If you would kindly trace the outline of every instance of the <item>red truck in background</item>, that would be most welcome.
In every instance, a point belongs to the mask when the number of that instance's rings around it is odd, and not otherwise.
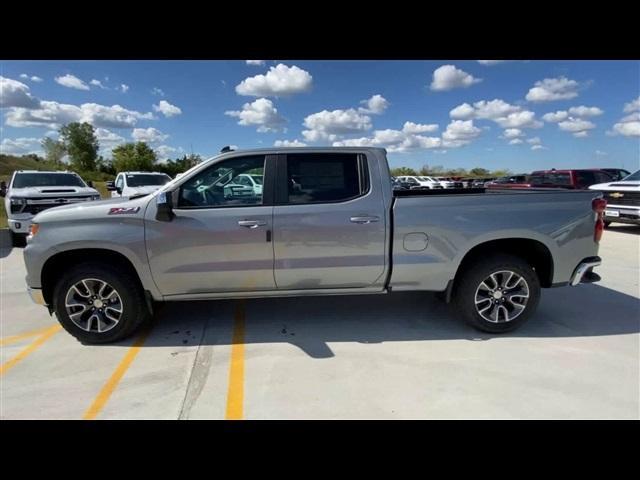
[[[529,175],[522,174],[501,177],[485,184],[485,187],[489,189],[509,189],[526,188],[530,188],[531,186],[529,182]]]
[[[568,169],[560,170],[552,169],[532,172],[529,179],[529,185],[533,188],[551,188],[574,189],[586,189],[591,185],[616,181],[612,175],[605,171],[597,169]]]

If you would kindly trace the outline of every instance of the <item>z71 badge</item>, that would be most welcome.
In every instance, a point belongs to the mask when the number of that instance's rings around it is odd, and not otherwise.
[[[108,214],[111,215],[129,214],[133,214],[137,213],[140,209],[139,205],[138,207],[120,207],[112,208],[110,209]]]

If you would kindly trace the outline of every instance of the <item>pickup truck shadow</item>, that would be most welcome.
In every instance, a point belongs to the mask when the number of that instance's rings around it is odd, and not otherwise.
[[[605,236],[607,231],[619,232],[629,234],[640,235],[640,225],[624,224],[616,224],[614,223],[608,227],[605,231]]]
[[[435,298],[432,294],[418,293],[397,293],[386,295],[341,296],[302,298],[283,298],[189,302],[171,302],[164,305],[157,311],[150,335],[145,343],[146,347],[182,346],[198,344],[205,345],[229,345],[232,341],[234,322],[239,307],[245,311],[244,340],[245,344],[288,343],[296,346],[311,357],[319,359],[334,357],[330,344],[337,342],[355,342],[366,344],[389,342],[442,340],[497,341],[506,337],[556,337],[585,337],[640,333],[640,299],[598,285],[583,285],[573,288],[545,289],[536,315],[516,332],[500,335],[484,334],[473,329],[458,318],[454,309]],[[130,340],[120,345],[131,345]]]

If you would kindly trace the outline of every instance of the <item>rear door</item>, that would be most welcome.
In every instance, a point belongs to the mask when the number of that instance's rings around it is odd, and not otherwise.
[[[276,201],[274,209],[274,274],[277,288],[289,290],[312,289],[355,288],[372,286],[385,271],[386,254],[385,249],[386,221],[379,174],[372,175],[374,165],[369,165],[365,154],[351,153],[294,153],[278,156],[276,179]]]

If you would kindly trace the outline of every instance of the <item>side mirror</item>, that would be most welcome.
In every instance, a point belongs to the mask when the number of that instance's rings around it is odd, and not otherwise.
[[[5,181],[1,181],[0,184],[0,196],[5,198],[7,190],[7,185]]]
[[[116,188],[113,181],[107,181],[106,184],[106,189],[109,191],[115,191],[116,189]]]
[[[121,195],[122,193],[122,189],[121,187],[117,187],[114,189],[118,192],[117,193]]]
[[[94,186],[93,181],[88,181],[87,184],[90,188],[94,188]]]
[[[157,212],[156,213],[156,220],[168,222],[172,220],[175,215],[173,212],[173,192],[160,192],[156,197]]]

